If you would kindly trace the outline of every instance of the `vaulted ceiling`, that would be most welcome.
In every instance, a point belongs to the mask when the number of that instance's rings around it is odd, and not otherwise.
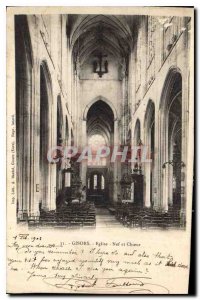
[[[95,54],[97,52],[105,52],[112,55],[120,61],[122,59],[127,57],[133,44],[133,34],[132,30],[135,24],[136,29],[136,25],[137,19],[132,18],[124,16],[112,15],[73,15],[69,17],[70,31],[70,44],[73,50],[73,52],[75,59],[78,55],[81,65],[91,55]]]
[[[87,132],[88,136],[91,136],[97,134],[103,135],[105,139],[109,144],[111,137],[112,132],[113,134],[114,124],[114,115],[111,109],[104,101],[100,100],[96,102],[90,107],[90,108],[87,115]]]

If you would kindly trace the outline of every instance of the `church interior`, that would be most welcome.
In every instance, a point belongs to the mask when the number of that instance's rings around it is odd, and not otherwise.
[[[16,211],[18,223],[24,222],[32,227],[52,227],[61,228],[104,227],[185,228],[187,201],[190,197],[191,190],[187,188],[192,181],[190,168],[190,139],[193,134],[191,127],[193,121],[191,117],[191,72],[190,68],[191,44],[191,17],[136,15],[128,15],[36,14],[36,15],[15,15],[15,91],[16,99],[17,207]],[[92,159],[77,160],[77,155],[67,159],[64,163],[62,149],[67,147],[76,148],[79,155],[84,147],[90,147],[94,153],[103,145],[110,149],[117,149],[116,158],[113,162],[110,154],[98,160]],[[129,159],[120,160],[124,149],[140,148],[146,146],[148,160],[142,162],[139,150],[136,151],[136,158],[130,150]],[[54,160],[48,161],[47,154],[50,149],[54,149]]]

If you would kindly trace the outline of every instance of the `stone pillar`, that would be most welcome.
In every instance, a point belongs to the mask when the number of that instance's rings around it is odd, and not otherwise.
[[[147,111],[148,108],[149,110],[149,107],[147,106],[145,114],[144,118],[146,118],[143,131],[144,131],[144,150],[146,153],[146,155],[144,163],[143,161],[144,177],[144,206],[146,207],[150,207],[151,205],[150,199],[151,195],[151,179],[150,181],[151,175],[151,162],[147,162],[146,159],[146,158],[149,159],[150,147],[151,147],[150,143],[151,139],[150,135],[151,135],[149,111]]]
[[[31,169],[32,184],[31,185],[31,216],[39,217],[39,212],[40,192],[41,187],[40,184],[40,133],[40,92],[39,94],[40,88],[40,67],[36,62],[35,64],[35,70],[33,78],[32,85],[36,87],[35,88],[32,95],[33,99],[32,108],[32,123],[31,146],[31,154],[32,156],[31,163],[33,167]]]
[[[161,193],[162,197],[162,210],[164,211],[168,211],[168,184],[169,170],[169,166],[167,163],[166,167],[161,169],[162,173],[162,195]]]
[[[169,210],[168,209],[168,186],[169,168],[169,164],[165,165],[165,168],[163,168],[163,164],[169,160],[168,153],[168,143],[169,145],[168,136],[168,116],[165,111],[161,111],[160,114],[160,131],[159,129],[160,137],[159,142],[160,147],[159,156],[159,167],[160,181],[159,188],[160,194],[159,192],[160,202],[160,210],[165,211]]]
[[[67,42],[67,88],[68,100],[67,105],[69,110],[70,116],[72,112],[72,81],[73,76],[72,65],[72,54],[70,48],[70,42],[68,37]]]
[[[189,173],[193,169],[193,165],[191,165],[191,155],[189,159],[189,157],[188,153],[192,154],[193,145],[192,136],[194,133],[190,134],[191,128],[189,128],[189,114],[188,112],[190,111],[189,106],[189,100],[188,95],[189,91],[188,78],[188,73],[186,72],[182,76],[182,130],[182,147],[181,160],[183,161],[184,165],[186,165],[181,168],[181,217],[183,224],[185,224],[186,218],[186,210],[187,202],[186,204],[187,199],[186,194],[188,197],[187,190],[187,183],[189,187],[190,186],[192,185],[188,183],[189,177],[188,179]],[[188,141],[189,140],[192,142],[188,143]],[[192,179],[192,174],[191,176],[191,181]],[[191,197],[192,193],[191,194],[189,197]],[[192,98],[191,103],[193,100]],[[188,147],[189,145],[190,149]]]
[[[65,187],[71,187],[71,173],[65,173]],[[69,135],[68,140],[66,146],[66,147],[71,145],[71,131],[69,128]],[[65,167],[70,167],[70,164],[69,164]]]
[[[31,174],[30,169],[31,171],[31,157],[30,153],[31,147],[31,112],[32,97],[31,93],[32,83],[32,71],[31,67],[26,59],[24,57],[24,62],[22,62],[22,67],[20,76],[19,95],[19,104],[20,110],[19,115],[20,113],[19,120],[19,130],[18,161],[19,159],[18,168],[19,172],[18,177],[19,175],[18,204],[18,218],[23,220],[26,216],[30,215],[31,209]]]
[[[155,136],[154,155],[154,184],[153,197],[153,201],[154,205],[153,205],[155,210],[159,210],[161,205],[161,193],[162,169],[160,161],[161,157],[161,135],[160,130],[161,124],[161,120],[159,108],[156,104],[155,107]]]
[[[142,20],[142,25],[140,30],[142,31],[142,41],[141,52],[141,56],[142,58],[146,58],[147,56],[147,16],[141,16]],[[147,87],[147,82],[146,84],[147,78],[147,72],[146,59],[144,59],[143,61],[142,59],[141,70],[141,99],[143,98],[146,93]]]
[[[151,189],[150,191],[151,184],[150,180],[151,172],[151,163],[147,162],[145,162],[144,171],[144,205],[145,207],[149,207],[151,206],[150,199],[150,195]]]
[[[68,45],[66,32],[67,24],[67,15],[61,15],[61,27],[62,25],[61,40],[61,75],[62,85],[64,85],[63,92],[67,89],[68,76],[67,69],[67,47]]]
[[[87,121],[83,119],[82,119],[81,123],[82,125],[82,132],[81,143],[82,141],[81,146],[81,150],[80,148],[81,152],[86,145],[87,145],[87,140],[86,123]],[[87,160],[83,160],[81,163],[81,171],[80,169],[81,174],[81,178],[82,184],[83,186],[87,186],[86,180],[87,166]]]
[[[185,33],[186,34],[185,39],[187,42],[186,47],[187,45],[187,58],[189,62],[187,77],[185,77],[183,83],[188,82],[185,88],[185,92],[183,94],[183,98],[185,102],[186,108],[185,106],[184,120],[186,121],[184,126],[186,135],[185,144],[184,146],[187,150],[187,159],[185,160],[185,154],[182,159],[186,166],[182,171],[185,175],[183,179],[186,188],[185,191],[185,200],[182,196],[182,208],[181,210],[183,223],[186,218],[186,211],[187,215],[188,224],[191,217],[190,211],[192,207],[192,200],[194,173],[193,175],[194,169],[193,161],[194,159],[194,101],[195,97],[194,92],[194,79],[193,75],[194,67],[194,38],[193,40],[194,32],[194,22],[192,19],[186,28],[188,29]],[[190,33],[188,31],[190,28]]]
[[[54,147],[52,146],[57,145],[57,93],[55,93],[55,96],[53,93],[52,98],[49,102],[50,102],[49,105],[51,108],[49,107],[49,111],[51,120],[50,141],[49,148]],[[48,208],[50,210],[55,210],[56,208],[56,184],[57,168],[56,164],[49,164],[49,171],[50,179],[49,183],[50,195],[49,199]],[[59,176],[61,176],[61,171],[59,171]],[[54,81],[55,80],[52,80],[52,84],[53,86]],[[54,90],[55,86],[54,88],[52,87],[52,90]],[[53,78],[53,74],[52,73],[52,78]]]
[[[120,186],[118,185],[120,185],[119,181],[120,183],[121,165],[117,158],[114,163],[113,170],[113,201],[117,201],[117,197],[119,192]],[[119,148],[119,136],[118,125],[118,121],[117,117],[114,121],[114,146],[118,146]]]
[[[173,204],[173,167],[172,165],[168,165],[168,184],[169,188],[168,195],[168,202],[169,206],[172,206]],[[171,158],[168,159],[172,160]]]
[[[188,18],[184,18],[183,24],[186,29],[183,34],[183,51],[184,55],[183,60],[182,85],[182,148],[181,159],[185,165],[181,169],[181,217],[182,225],[185,225],[186,219],[187,208],[190,210],[192,207],[192,203],[187,203],[188,198],[192,200],[193,176],[193,164],[194,138],[194,134],[193,130],[194,122],[193,115],[194,117],[194,108],[193,81],[193,75],[191,69],[193,65],[193,45],[189,44],[194,42],[191,39],[189,43],[188,22]],[[192,25],[191,34],[192,34],[194,24],[190,24]]]

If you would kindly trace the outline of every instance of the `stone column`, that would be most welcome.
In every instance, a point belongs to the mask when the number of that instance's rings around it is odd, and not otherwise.
[[[149,162],[147,163],[146,161],[144,169],[144,205],[145,207],[149,207],[151,206],[150,199],[150,191],[151,193],[150,188],[151,184],[150,180],[151,172],[151,166]]]
[[[51,106],[51,108],[49,107],[51,119],[51,126],[50,137],[51,135],[50,141],[49,148],[54,147],[52,146],[57,145],[57,98],[58,92],[55,91],[55,92],[49,102],[49,106]],[[50,180],[49,184],[50,192],[50,196],[48,205],[48,209],[51,210],[55,210],[56,208],[56,184],[57,168],[56,164],[49,164],[49,168]],[[52,81],[52,91],[56,90],[56,85],[54,85],[55,80],[53,80]],[[61,176],[61,171],[59,171],[59,176]],[[52,79],[53,79],[53,75],[55,74],[52,74]]]
[[[71,187],[71,173],[65,173],[65,187]],[[69,137],[67,142],[66,147],[71,145],[71,131],[69,128]],[[69,166],[71,165],[67,166],[67,167],[71,167]]]
[[[81,125],[82,129],[82,133],[81,142],[83,142],[79,145],[81,145],[81,150],[80,148],[81,152],[83,149],[87,144],[87,134],[86,129],[87,131],[86,124],[87,121],[83,119],[81,121],[82,127]],[[83,160],[81,163],[81,171],[80,169],[81,174],[81,178],[82,184],[83,186],[87,186],[86,180],[87,166],[87,160]]]
[[[169,164],[165,165],[165,168],[163,168],[163,164],[169,160],[168,153],[168,143],[169,145],[168,136],[168,117],[166,110],[161,112],[160,117],[160,143],[159,164],[160,184],[159,186],[160,190],[159,196],[160,198],[160,208],[163,212],[168,210],[168,186],[169,168]]]
[[[29,215],[31,211],[31,189],[30,191],[31,183],[31,176],[30,172],[31,168],[31,157],[30,153],[31,147],[31,121],[30,123],[31,117],[31,108],[32,96],[31,92],[32,84],[32,76],[31,67],[26,59],[22,62],[23,66],[23,70],[21,70],[20,79],[20,84],[19,88],[20,90],[19,95],[20,106],[19,135],[19,168],[18,166],[19,172],[19,180],[20,182],[19,187],[20,187],[18,195],[19,199],[18,200],[18,218],[22,219]]]
[[[155,210],[159,210],[161,206],[161,193],[162,169],[160,161],[161,157],[161,134],[160,130],[161,124],[161,118],[159,109],[158,105],[155,105],[155,136],[154,155],[154,184],[153,197],[153,201],[154,205],[153,205]]]
[[[185,39],[187,40],[187,58],[189,63],[187,75],[188,83],[185,90],[183,94],[183,98],[187,104],[187,109],[184,114],[186,123],[185,124],[185,129],[187,138],[185,142],[186,142],[185,146],[187,149],[187,159],[188,160],[184,161],[184,156],[182,159],[187,166],[182,171],[186,174],[184,179],[186,188],[185,191],[185,198],[182,199],[182,215],[183,223],[186,216],[186,212],[188,213],[187,218],[188,221],[191,216],[189,213],[192,206],[192,200],[194,173],[193,175],[194,170],[193,166],[194,152],[194,101],[195,97],[194,92],[194,79],[193,75],[194,65],[194,38],[193,40],[194,32],[194,21],[190,21],[191,24],[187,26],[188,30],[191,28],[190,32],[187,31]],[[184,81],[185,83],[186,79],[185,77]]]
[[[191,90],[189,84],[189,66],[188,62],[189,58],[187,47],[188,47],[187,42],[188,35],[187,30],[184,33],[183,46],[184,54],[185,52],[184,58],[184,62],[183,67],[185,69],[182,75],[182,146],[181,159],[185,165],[181,169],[181,219],[184,226],[186,219],[186,207],[188,207],[187,202],[187,197],[191,197],[192,193],[189,196],[187,193],[187,184],[189,189],[191,185],[190,179],[192,182],[192,173],[191,176],[191,180],[188,176],[192,169],[193,171],[193,165],[191,165],[191,156],[188,155],[189,153],[192,154],[193,144],[193,137],[192,137],[194,133],[191,133],[192,124],[189,126],[189,113],[193,113],[193,110],[189,108],[189,97]],[[192,98],[191,102],[192,104],[194,98]],[[188,26],[185,24],[186,28]],[[191,119],[190,123],[191,124]]]
[[[146,111],[145,116],[146,119],[147,117],[147,120],[145,120],[144,129],[143,128],[144,134],[143,133],[144,139],[144,147],[145,147],[143,151],[147,152],[146,153],[145,161],[143,162],[144,168],[143,166],[144,172],[144,206],[146,207],[150,207],[151,205],[150,201],[151,185],[150,176],[151,178],[151,162],[147,162],[146,160],[147,158],[149,159],[150,145],[151,147],[150,143],[151,137],[150,139],[151,131],[149,121],[150,116],[149,118],[147,111]],[[146,110],[148,109],[148,105],[146,109]]]
[[[121,165],[117,158],[114,163],[113,172],[113,201],[117,201],[117,196],[119,192],[119,185],[121,170]],[[118,125],[118,121],[117,117],[114,121],[114,146],[118,146],[119,148],[119,134]]]
[[[147,18],[146,16],[142,16],[142,25],[140,30],[142,31],[142,41],[141,52],[141,56],[142,58],[146,58],[147,56]],[[142,59],[141,70],[141,99],[143,98],[146,92],[146,88],[147,84],[146,85],[147,77],[147,72],[146,59]]]
[[[37,62],[35,62],[32,85],[35,87],[32,94],[33,99],[32,104],[32,123],[31,146],[31,157],[32,155],[31,163],[33,167],[31,169],[32,184],[31,185],[31,216],[39,217],[39,213],[40,192],[41,187],[40,184],[40,133],[40,91],[40,67]]]
[[[194,146],[193,148],[194,140],[194,134],[193,130],[194,122],[194,109],[193,80],[192,68],[193,64],[193,42],[190,38],[189,28],[188,23],[188,18],[183,18],[183,27],[187,29],[183,33],[183,45],[182,43],[183,51],[183,61],[182,65],[183,70],[182,75],[182,148],[181,159],[184,164],[181,169],[181,217],[182,225],[185,225],[186,219],[187,208],[192,209],[192,203],[187,202],[188,198],[192,200],[193,176],[193,166],[192,164],[193,160],[193,156]],[[194,24],[191,24],[194,29]],[[192,34],[193,29],[191,33]]]

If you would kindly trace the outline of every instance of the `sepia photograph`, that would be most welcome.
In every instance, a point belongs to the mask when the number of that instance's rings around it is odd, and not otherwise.
[[[191,225],[193,193],[194,109],[194,61],[194,8],[157,7],[107,8],[59,8],[9,7],[7,11],[7,200],[7,252],[8,256],[7,275],[7,293],[46,293],[155,294],[186,294],[188,289]],[[22,279],[15,285],[15,275]]]

